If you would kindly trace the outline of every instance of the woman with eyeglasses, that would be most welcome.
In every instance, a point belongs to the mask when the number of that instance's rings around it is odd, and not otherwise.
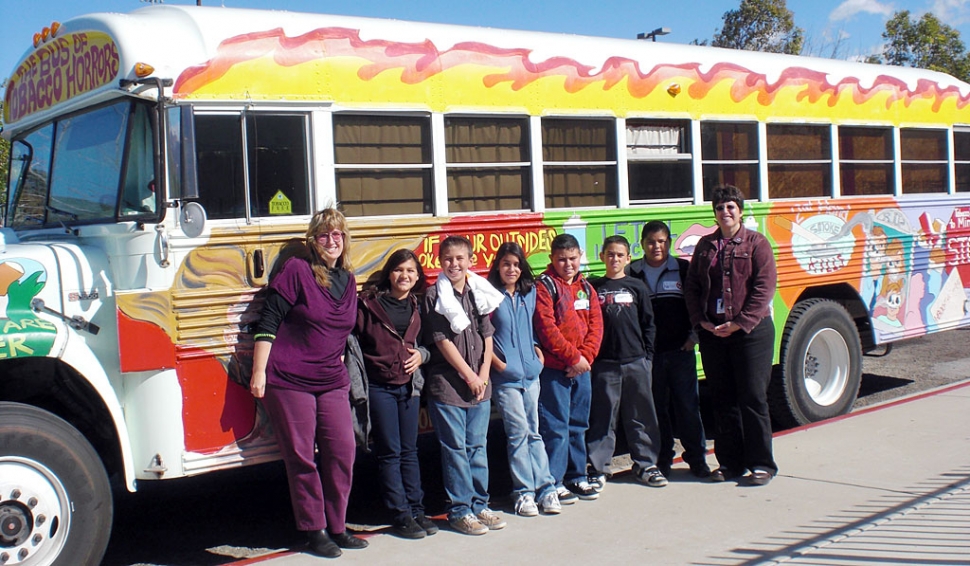
[[[310,551],[324,557],[337,557],[346,549],[365,548],[368,542],[346,532],[346,512],[351,486],[356,447],[349,402],[349,375],[341,359],[347,339],[355,324],[357,302],[356,283],[351,262],[346,221],[342,213],[331,207],[315,213],[306,232],[305,248],[287,260],[270,282],[255,340],[251,394],[262,399],[275,432],[286,470],[297,529],[306,532]]]
[[[777,275],[772,246],[765,237],[743,226],[744,197],[737,187],[727,185],[716,187],[711,200],[718,229],[700,239],[693,253],[684,291],[691,322],[698,331],[703,368],[713,397],[716,436],[714,451],[720,467],[711,476],[711,481],[720,482],[745,477],[750,485],[767,485],[777,472],[772,450],[772,433],[767,398],[767,391],[772,369],[775,333],[770,308],[775,292]]]

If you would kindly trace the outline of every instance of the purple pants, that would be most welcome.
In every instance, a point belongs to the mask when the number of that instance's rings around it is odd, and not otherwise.
[[[274,429],[287,473],[292,505],[297,529],[303,531],[315,531],[327,528],[333,534],[345,533],[346,514],[352,483],[352,476],[356,447],[350,411],[349,385],[322,393],[312,393],[267,386],[263,401]],[[318,449],[316,459],[314,451],[315,443]]]

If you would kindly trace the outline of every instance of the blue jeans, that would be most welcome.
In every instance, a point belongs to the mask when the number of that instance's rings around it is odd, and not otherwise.
[[[429,413],[440,445],[444,487],[451,504],[448,515],[450,520],[459,518],[471,512],[477,514],[488,506],[488,465],[486,449],[487,433],[490,415],[490,401],[486,400],[472,407],[457,407],[441,403],[429,398],[428,405]]]
[[[501,412],[507,439],[507,448],[513,488],[513,494],[517,497],[527,493],[534,494],[540,498],[547,493],[554,490],[556,482],[549,470],[549,464],[543,440],[539,433],[538,398],[540,389],[538,380],[524,389],[516,386],[501,386],[493,388],[493,397],[497,403]]]
[[[683,460],[691,466],[699,465],[706,462],[706,439],[699,407],[698,380],[696,365],[696,357],[693,351],[678,350],[655,353],[653,361],[653,393],[661,435],[661,443],[658,459],[659,463],[669,466],[675,457],[674,441],[675,433],[671,417],[671,411],[684,451]]]
[[[397,385],[369,384],[369,396],[371,423],[380,480],[385,505],[393,514],[397,522],[423,513],[423,494],[417,448],[419,409],[420,398],[412,395],[411,384]]]
[[[563,483],[586,478],[587,461],[585,437],[588,426],[591,394],[590,372],[586,372],[573,378],[567,378],[564,371],[544,367],[540,375],[539,414],[539,430],[544,442],[549,461],[550,472],[560,487]]]
[[[635,474],[657,465],[657,452],[660,442],[660,432],[657,420],[651,386],[651,365],[647,358],[641,357],[633,361],[625,363],[596,360],[592,369],[592,393],[587,448],[592,471],[597,474],[610,474],[610,467],[616,444],[616,428],[621,425],[625,434]]]

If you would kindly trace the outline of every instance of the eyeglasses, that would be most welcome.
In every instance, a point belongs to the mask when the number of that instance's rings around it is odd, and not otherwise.
[[[335,242],[342,241],[344,236],[343,232],[335,230],[328,233],[322,233],[316,236],[317,241],[325,241],[329,240]]]
[[[721,212],[725,210],[732,211],[738,209],[737,205],[733,203],[724,204],[716,205],[715,212]]]

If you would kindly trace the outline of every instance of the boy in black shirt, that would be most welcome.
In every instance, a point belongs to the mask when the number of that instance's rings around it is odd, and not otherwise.
[[[608,476],[615,447],[615,428],[618,422],[623,425],[630,451],[635,479],[651,487],[664,487],[668,482],[657,466],[660,432],[652,394],[651,366],[655,329],[649,290],[641,280],[626,276],[624,269],[630,261],[630,244],[623,236],[609,236],[605,241],[600,257],[606,267],[606,276],[592,282],[601,305],[604,323],[604,334],[601,349],[592,367],[592,395],[589,426],[586,437],[588,457],[591,466],[589,482],[594,488],[602,489]]]

